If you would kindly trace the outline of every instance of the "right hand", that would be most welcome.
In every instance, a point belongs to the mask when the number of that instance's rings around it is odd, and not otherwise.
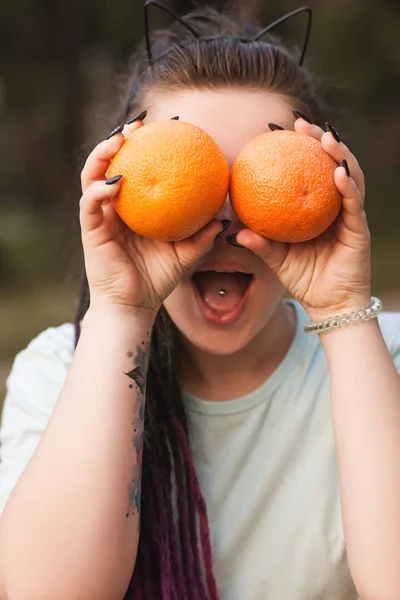
[[[95,147],[85,163],[81,176],[83,194],[80,201],[80,223],[86,270],[90,291],[91,304],[106,304],[119,308],[151,311],[155,315],[165,299],[173,290],[180,280],[184,272],[212,248],[216,236],[222,229],[221,221],[214,220],[194,235],[179,242],[166,242],[148,239],[136,234],[127,227],[119,217],[114,208],[111,199],[116,196],[120,188],[121,180],[111,185],[106,184],[106,174],[110,161],[124,143],[125,137],[144,125],[140,120],[125,128],[124,134],[119,133]]]

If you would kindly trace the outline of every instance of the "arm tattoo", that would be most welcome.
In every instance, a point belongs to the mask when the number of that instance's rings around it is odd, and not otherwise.
[[[134,364],[134,368],[125,374],[136,384],[137,392],[136,414],[133,423],[133,433],[132,442],[136,455],[136,461],[133,473],[133,477],[128,486],[128,509],[126,513],[126,517],[137,514],[140,518],[141,503],[141,477],[143,450],[144,420],[145,414],[145,394],[147,370],[149,357],[150,343],[146,343],[142,342],[142,347],[138,346],[136,354],[133,360]],[[132,357],[133,353],[129,352],[127,357]],[[131,383],[129,386],[132,389],[135,385]],[[138,527],[139,529],[140,519],[138,521]]]
[[[136,358],[135,356],[134,361],[135,368],[125,374],[134,381],[137,385],[142,395],[144,395],[145,391],[146,378],[148,361],[148,349],[147,351],[138,346]]]

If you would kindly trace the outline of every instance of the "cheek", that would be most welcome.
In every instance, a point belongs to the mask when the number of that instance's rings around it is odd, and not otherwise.
[[[182,280],[164,302],[164,306],[172,319],[179,328],[180,315],[186,317],[187,313],[190,312],[193,294],[190,282]]]
[[[284,293],[284,288],[272,271],[269,270],[257,283],[257,289],[252,301],[252,307],[251,305],[253,326],[258,332],[267,325],[281,301]]]

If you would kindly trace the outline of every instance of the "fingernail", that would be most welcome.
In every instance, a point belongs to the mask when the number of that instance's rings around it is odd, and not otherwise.
[[[179,116],[174,116],[176,117],[172,117],[171,120],[179,120]]]
[[[216,239],[220,238],[225,231],[231,226],[232,222],[233,221],[226,219],[222,219],[221,222],[223,227],[219,233],[217,234]]]
[[[296,119],[300,118],[311,124],[312,124],[312,122],[309,117],[308,117],[302,113],[302,112],[297,109],[293,109],[293,111],[292,111]]]
[[[327,132],[329,132],[330,131],[337,142],[340,143],[341,141],[341,140],[337,132],[333,126],[328,123],[330,122],[325,122],[325,127]]]
[[[349,167],[347,162],[348,161],[344,159],[341,166],[344,167],[347,175],[349,177],[351,176]]]
[[[271,131],[280,130],[284,130],[284,128],[276,124],[272,123],[268,123],[268,127],[269,127]]]
[[[129,125],[133,123],[138,120],[144,120],[147,115],[148,110],[144,110],[134,115],[127,123]]]
[[[236,247],[243,248],[245,247],[238,243],[236,239],[237,235],[236,233],[233,234],[231,234],[225,237],[225,241],[229,244]]]
[[[107,186],[108,185],[111,185],[115,183],[120,180],[123,176],[124,175],[116,175],[110,178],[105,182]]]
[[[125,125],[123,124],[114,129],[106,138],[107,141],[109,139],[118,133],[122,132],[122,129],[123,131]]]

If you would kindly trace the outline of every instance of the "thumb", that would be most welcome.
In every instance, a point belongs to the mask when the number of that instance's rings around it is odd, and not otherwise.
[[[229,227],[230,223],[215,219],[190,237],[174,244],[176,253],[179,261],[183,269],[187,269],[200,259],[213,248],[216,238],[221,232]]]
[[[278,242],[265,238],[249,229],[245,229],[238,232],[236,239],[239,244],[245,248],[251,251],[265,261],[272,270],[276,273],[280,271],[288,252],[288,245],[282,242]]]

